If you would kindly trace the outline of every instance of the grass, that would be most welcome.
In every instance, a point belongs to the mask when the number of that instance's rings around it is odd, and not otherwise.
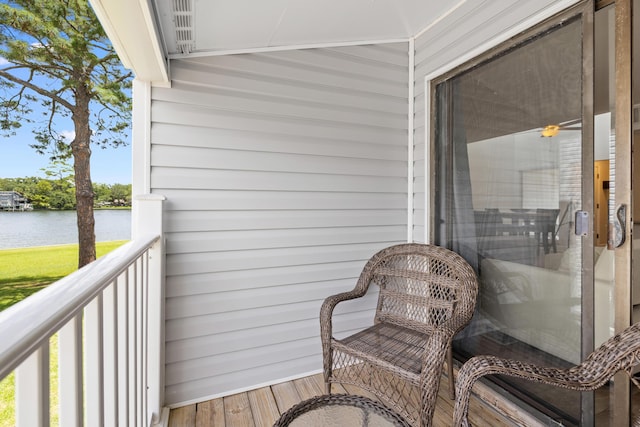
[[[48,285],[77,270],[78,244],[73,245],[64,245],[0,250],[0,301],[0,311],[18,302]],[[124,244],[126,241],[97,242],[96,248],[97,256],[101,256]]]
[[[73,245],[66,245],[0,250],[0,311],[5,309],[61,278],[77,270],[78,244]],[[13,372],[0,382],[0,427],[11,427],[15,425],[15,413],[14,409],[15,393],[15,378]],[[57,334],[50,339],[50,398],[51,426],[58,426],[57,406],[58,398],[58,365]],[[99,257],[115,249],[127,241],[112,241],[96,243],[96,252]]]

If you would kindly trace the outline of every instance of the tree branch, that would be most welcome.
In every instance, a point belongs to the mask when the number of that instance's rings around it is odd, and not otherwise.
[[[63,98],[62,98],[54,93],[45,90],[41,88],[34,84],[30,81],[25,80],[15,76],[10,73],[6,72],[4,69],[0,69],[0,77],[1,77],[18,84],[28,88],[41,95],[59,103],[71,111],[74,111],[75,106]]]

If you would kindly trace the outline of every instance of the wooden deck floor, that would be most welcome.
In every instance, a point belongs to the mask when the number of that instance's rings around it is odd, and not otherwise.
[[[177,408],[170,411],[169,427],[271,427],[281,414],[294,405],[313,396],[324,394],[322,374],[316,375],[247,392]],[[469,419],[474,427],[497,427],[514,425],[494,411],[479,403],[478,399],[471,397]],[[433,421],[433,427],[449,427],[452,423],[453,402],[448,396],[448,379],[443,376]],[[373,397],[362,390],[349,387],[343,388],[339,385],[334,385],[331,391],[335,393],[349,393]]]

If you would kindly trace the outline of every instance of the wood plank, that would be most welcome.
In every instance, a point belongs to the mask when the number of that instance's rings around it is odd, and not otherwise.
[[[331,386],[331,390],[332,394],[349,394],[349,393],[342,384],[338,383],[333,383]],[[325,384],[323,383],[322,383],[323,385]]]
[[[171,410],[169,422],[169,427],[269,427],[277,420],[280,414],[301,401],[316,395],[324,394],[324,384],[322,374],[311,376],[223,398],[215,399]],[[507,419],[489,405],[480,400],[476,394],[471,395],[469,411],[469,422],[475,427],[494,427],[520,425],[515,419],[528,420],[524,425],[541,425],[521,412],[516,416],[514,412],[507,412],[513,421]],[[454,401],[449,398],[447,378],[443,376],[432,423],[433,427],[449,427],[452,422]],[[363,395],[376,400],[374,395],[356,387],[337,383],[332,385],[333,394],[344,393]],[[480,394],[484,396],[485,392],[477,383],[474,389],[479,388]],[[494,397],[487,400],[498,405]]]
[[[323,388],[318,385],[316,381],[311,377],[306,377],[294,380],[294,384],[299,393],[302,400],[305,400],[317,396],[325,394]]]
[[[222,398],[202,402],[197,404],[196,409],[195,427],[225,426],[225,421],[224,404]]]
[[[169,422],[169,427],[175,427],[194,426],[196,417],[196,404],[186,406],[173,409],[170,411]]]
[[[440,426],[445,427],[451,425],[453,420],[453,402],[449,397],[448,386],[448,382],[444,376],[442,377],[433,418],[433,427]],[[474,424],[474,427],[479,427]],[[494,425],[500,425],[499,423]]]
[[[254,423],[249,399],[247,393],[239,393],[234,395],[228,396],[223,399],[224,404],[225,422],[226,426],[239,426],[254,427]]]
[[[275,398],[270,387],[265,387],[247,392],[254,421],[256,427],[269,427],[273,425],[275,421],[279,418],[280,414]]]
[[[310,379],[316,383],[316,386],[323,392],[320,394],[326,394],[325,389],[324,378],[322,373],[320,373],[309,377]],[[344,389],[341,386],[340,389],[339,389],[334,386],[333,385],[332,392],[335,393],[345,393]]]
[[[276,384],[271,387],[279,410],[282,413],[303,400],[300,396],[293,382],[286,382],[284,383]]]

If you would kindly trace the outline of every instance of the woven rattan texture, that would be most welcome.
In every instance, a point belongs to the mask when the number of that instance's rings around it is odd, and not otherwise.
[[[486,375],[501,374],[573,390],[583,391],[594,390],[602,386],[620,370],[627,372],[635,386],[640,388],[640,383],[632,376],[632,369],[640,363],[640,323],[636,323],[608,340],[595,350],[585,361],[578,365],[567,369],[560,369],[540,366],[511,359],[505,359],[493,356],[476,356],[468,360],[459,371],[456,381],[456,391],[457,397],[454,410],[454,426],[470,426],[467,416],[471,391],[475,381]],[[640,426],[640,416],[634,420],[633,426]]]
[[[423,244],[401,244],[384,249],[373,256],[364,267],[354,290],[327,298],[323,304],[320,315],[325,381],[328,393],[332,382],[354,384],[372,393],[414,425],[427,426],[431,425],[442,370],[453,336],[469,322],[474,311],[478,287],[477,276],[467,262],[456,253],[441,247]],[[332,336],[332,312],[339,302],[364,296],[372,285],[380,287],[376,312],[371,327],[339,341]]]
[[[294,406],[280,416],[273,427],[284,427],[289,426],[292,422],[303,414],[331,406],[346,406],[359,408],[366,412],[374,413],[380,415],[392,425],[400,427],[409,427],[409,424],[397,414],[384,406],[365,397],[341,394],[336,394],[332,395],[325,395],[309,399]]]

